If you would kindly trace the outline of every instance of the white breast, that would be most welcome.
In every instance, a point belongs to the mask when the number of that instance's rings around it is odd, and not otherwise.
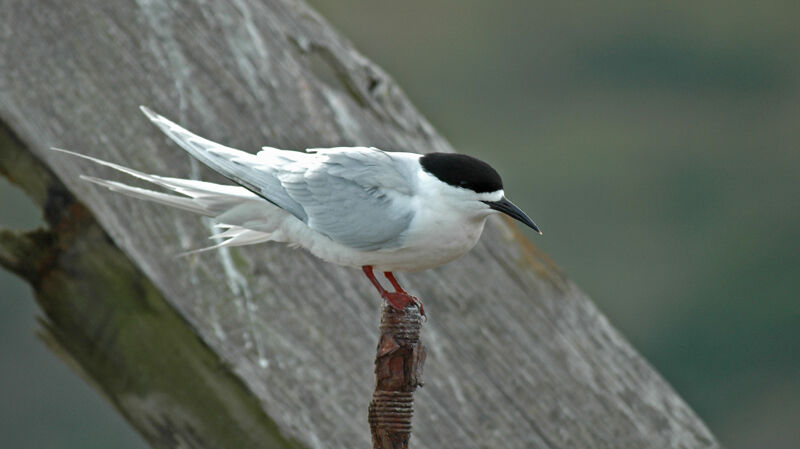
[[[418,194],[413,198],[413,206],[417,211],[408,229],[402,236],[402,247],[391,250],[376,251],[375,257],[380,259],[372,263],[378,268],[388,271],[417,271],[436,267],[449,262],[463,255],[473,248],[481,236],[488,214],[477,202],[469,202],[465,200],[467,196],[462,189],[446,186],[427,173],[419,172]]]

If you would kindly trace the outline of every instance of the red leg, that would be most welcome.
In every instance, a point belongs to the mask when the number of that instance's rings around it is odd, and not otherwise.
[[[373,271],[373,267],[369,265],[366,265],[361,268],[365,274],[375,287],[381,295],[383,297],[387,292],[381,285],[375,277]]]
[[[394,276],[392,272],[384,272],[384,276],[388,279],[398,294],[399,293],[408,296],[418,307],[422,316],[425,317],[424,307],[423,306],[422,301],[415,297],[410,295],[401,287],[399,283]]]
[[[395,289],[395,291],[403,293],[407,293],[400,285],[396,279],[395,278],[392,272],[384,272],[384,275],[390,282]]]
[[[386,300],[389,304],[397,310],[403,310],[408,304],[413,303],[420,307],[420,312],[424,317],[424,310],[420,301],[416,298],[411,296],[402,289],[389,271],[387,277],[387,278],[398,291],[394,292],[390,292],[383,288],[374,275],[372,266],[363,266],[362,269],[365,274],[373,284],[380,294],[382,298]]]

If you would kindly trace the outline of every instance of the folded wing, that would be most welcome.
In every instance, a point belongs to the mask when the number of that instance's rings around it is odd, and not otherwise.
[[[302,206],[291,198],[287,193],[276,176],[282,165],[292,160],[271,161],[274,165],[267,165],[259,161],[259,156],[224,146],[194,134],[163,117],[142,106],[141,111],[169,137],[195,158],[232,181],[242,186],[290,213],[303,221],[307,221],[308,217]]]
[[[410,159],[372,148],[334,148],[309,150],[309,154],[265,147],[255,155],[221,145],[196,135],[142,106],[142,111],[168,136],[194,157],[232,181],[290,213],[318,232],[341,244],[360,250],[390,249],[399,246],[404,232],[413,218],[411,199],[414,193],[416,180]]]
[[[307,224],[311,228],[346,246],[362,250],[392,249],[401,245],[403,234],[413,218],[412,198],[414,193],[416,179],[408,162],[380,150],[369,148],[335,148],[308,150],[314,153],[314,163],[294,170],[286,170],[279,178],[291,197],[303,206],[309,217]]]

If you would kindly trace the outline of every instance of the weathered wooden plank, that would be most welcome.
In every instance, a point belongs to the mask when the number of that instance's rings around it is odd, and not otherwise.
[[[50,146],[66,147],[158,174],[216,178],[173,146],[138,113],[137,105],[145,104],[208,138],[252,152],[262,145],[297,148],[360,144],[405,151],[451,151],[448,145],[415,110],[390,78],[363,57],[302,2],[238,0],[219,2],[110,2],[91,0],[68,5],[54,1],[3,1],[0,22],[0,118],[38,160],[43,161],[87,208],[113,241],[249,391],[285,435],[311,447],[370,447],[366,413],[372,387],[372,362],[380,301],[359,272],[324,264],[301,252],[272,244],[175,260],[174,254],[206,244],[210,224],[189,215],[107,193],[78,180],[78,174],[116,175],[45,150]],[[603,318],[589,300],[508,223],[493,219],[477,249],[459,261],[433,271],[404,276],[404,285],[425,300],[429,319],[422,336],[428,348],[424,388],[417,395],[413,444],[418,447],[565,447],[718,447],[712,435],[680,398]],[[92,276],[80,270],[74,278]],[[51,200],[45,191],[42,205]]]
[[[89,212],[6,128],[0,126],[0,174],[17,182],[44,211],[48,228],[27,232],[0,230],[0,265],[13,271],[30,283],[44,315],[39,335],[50,348],[108,399],[155,448],[219,448],[240,447],[301,448],[300,444],[285,437],[245,386],[224,364],[220,357],[198,337],[189,325],[169,304],[142,272],[114,245]]]

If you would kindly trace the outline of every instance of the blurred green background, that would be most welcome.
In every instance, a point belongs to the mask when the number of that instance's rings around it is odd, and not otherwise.
[[[421,111],[459,151],[485,158],[503,173],[508,195],[543,227],[544,237],[528,236],[553,257],[692,406],[728,448],[792,448],[800,439],[800,140],[800,3],[771,1],[567,2],[440,0],[394,2],[355,0],[312,0],[312,5],[397,80]],[[10,447],[144,447],[140,441],[102,400],[32,338],[34,308],[25,284],[0,271],[0,374],[0,434],[10,435]],[[0,225],[26,227],[38,220],[32,207],[16,192],[0,181]],[[31,425],[43,436],[30,441]]]

